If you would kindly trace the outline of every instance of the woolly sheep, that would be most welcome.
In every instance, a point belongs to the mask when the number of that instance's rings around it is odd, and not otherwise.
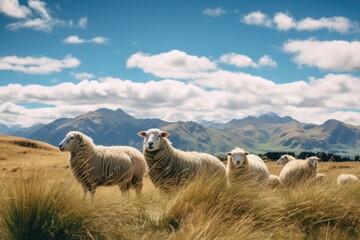
[[[192,152],[185,152],[173,147],[171,143],[167,138],[171,133],[157,129],[148,129],[150,130],[138,132],[138,135],[144,138],[143,147],[143,153],[149,169],[148,173],[149,177],[153,184],[163,192],[168,192],[182,186],[190,181],[194,180],[197,177],[205,175],[218,177],[226,179],[226,172],[225,165],[216,157],[206,153]]]
[[[280,180],[279,176],[270,174],[268,179],[267,182],[270,187],[275,188],[279,186],[280,186]]]
[[[323,182],[327,180],[327,178],[326,174],[321,173],[317,173],[315,177],[315,180],[318,182]]]
[[[359,178],[356,176],[352,174],[340,174],[337,178],[337,183],[339,186],[342,185],[352,182],[356,182],[359,181]]]
[[[247,176],[256,181],[259,182],[263,181],[269,178],[269,171],[267,166],[262,159],[258,156],[245,151],[242,149],[237,147],[231,151],[226,153],[228,157],[227,166],[227,175],[230,182],[235,178],[242,176]]]
[[[118,185],[120,190],[124,194],[128,194],[129,188],[134,187],[137,194],[140,194],[143,184],[143,177],[147,167],[145,160],[141,152],[134,148],[125,146],[111,146],[107,147],[103,146],[96,146],[91,138],[80,132],[76,131],[71,131],[66,136],[64,140],[59,144],[59,149],[62,151],[70,151],[69,165],[77,181],[82,185],[83,191],[83,199],[85,199],[88,191],[91,193],[91,202],[93,202],[94,195],[97,187],[102,186]]]
[[[285,165],[289,162],[297,159],[295,157],[291,155],[286,154],[284,155],[283,155],[277,160],[276,165]]]
[[[284,166],[279,175],[280,181],[280,182],[283,186],[288,187],[305,181],[311,179],[315,178],[315,177],[317,173],[317,167],[319,159],[319,158],[314,156],[308,158],[304,160],[294,160],[289,162]]]

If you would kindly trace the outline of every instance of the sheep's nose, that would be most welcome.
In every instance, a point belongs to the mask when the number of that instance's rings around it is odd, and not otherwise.
[[[153,148],[154,142],[150,141],[152,142],[148,142],[148,146],[151,148],[152,146]]]
[[[59,144],[59,149],[61,150],[65,149],[64,148],[62,144]]]

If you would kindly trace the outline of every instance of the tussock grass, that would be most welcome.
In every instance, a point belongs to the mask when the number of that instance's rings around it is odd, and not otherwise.
[[[333,180],[322,183],[309,182],[291,189],[274,189],[241,179],[229,186],[220,181],[212,179],[198,180],[171,194],[162,194],[149,183],[149,179],[145,178],[146,186],[141,196],[122,196],[117,188],[100,188],[94,204],[90,204],[90,200],[81,202],[82,191],[73,178],[61,179],[61,175],[51,175],[38,171],[32,172],[15,173],[11,181],[7,182],[5,188],[0,189],[0,234],[6,239],[360,239],[360,183],[349,184],[339,188]]]

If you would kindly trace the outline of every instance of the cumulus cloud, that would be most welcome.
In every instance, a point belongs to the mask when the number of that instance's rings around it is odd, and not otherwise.
[[[344,34],[359,30],[359,26],[358,22],[351,20],[345,17],[340,16],[328,17],[324,17],[316,19],[309,17],[302,19],[297,21],[290,13],[277,12],[272,19],[268,16],[260,11],[255,11],[257,12],[252,12],[246,15],[242,18],[242,22],[249,25],[254,25],[267,27],[269,28],[274,27],[280,31],[287,31],[293,29],[300,31],[315,31],[323,29],[326,29],[333,32],[338,32]]]
[[[333,117],[356,125],[360,125],[360,118],[356,118],[360,99],[360,78],[345,74],[330,74],[320,78],[314,78],[307,81],[300,81],[289,83],[277,84],[270,80],[245,73],[216,70],[211,72],[201,72],[201,78],[186,83],[182,81],[167,79],[142,83],[110,77],[82,81],[77,83],[66,82],[57,84],[52,86],[11,84],[0,87],[0,112],[2,119],[7,119],[10,124],[14,122],[25,124],[45,122],[62,117],[73,117],[85,112],[104,107],[114,109],[121,108],[139,118],[155,117],[170,121],[187,120],[194,120],[200,117],[210,120],[225,121],[250,115],[260,115],[271,110],[280,114],[289,115],[303,122],[321,123],[326,120]],[[20,105],[24,103],[40,103],[49,107],[34,109],[26,109]],[[182,113],[180,120],[178,112]],[[340,112],[347,112],[341,116]]]
[[[225,54],[220,57],[219,62],[228,64],[233,65],[240,68],[245,68],[250,67],[254,68],[265,67],[277,67],[277,63],[269,56],[265,55],[258,60],[258,62],[254,62],[251,58],[245,55],[233,53],[227,53],[229,54]]]
[[[208,8],[203,11],[203,14],[211,17],[218,17],[223,15],[227,13],[224,9],[221,8],[223,7],[217,7],[215,8]]]
[[[242,22],[249,25],[263,26],[268,27],[272,27],[272,22],[270,18],[265,14],[259,11],[255,11],[257,12],[253,12],[246,15],[242,18]]]
[[[49,74],[55,72],[61,72],[62,69],[67,68],[74,68],[80,65],[80,61],[68,54],[64,59],[59,60],[45,57],[28,57],[8,56],[0,58],[0,70],[8,70],[25,73],[30,74]]]
[[[24,18],[31,14],[31,12],[27,7],[23,6],[20,5],[18,0],[4,0],[0,1],[0,12],[8,16],[16,18]]]
[[[83,72],[79,73],[71,73],[71,75],[73,75],[75,79],[79,80],[92,79],[96,76],[95,75],[91,73]]]
[[[207,58],[194,56],[178,50],[171,50],[173,51],[153,55],[147,54],[140,52],[132,55],[127,61],[127,68],[141,68],[144,72],[153,74],[153,75],[164,78],[192,78],[200,72],[204,72],[216,69],[216,64]]]
[[[336,17],[327,18],[323,17],[319,19],[314,19],[309,17],[302,20],[297,24],[296,29],[300,31],[302,30],[309,31],[314,31],[322,29],[327,29],[331,31],[342,33],[347,33],[357,28],[357,24],[355,22],[351,22],[348,18],[336,16]]]
[[[352,42],[336,40],[328,41],[321,41],[314,39],[309,39],[305,40],[290,40],[286,42],[283,46],[283,51],[294,54],[293,60],[296,64],[309,66],[310,67],[316,67],[323,70],[334,71],[356,71],[360,70],[360,41],[354,41]]]
[[[20,6],[17,0],[5,0],[0,3],[0,11],[1,11],[8,15],[11,13],[15,13],[13,17],[23,18],[23,20],[8,24],[6,27],[7,29],[15,31],[19,29],[25,28],[32,29],[36,31],[43,31],[48,33],[52,31],[54,27],[60,27],[58,26],[74,28],[72,27],[81,28],[86,28],[87,22],[87,17],[80,18],[78,25],[74,25],[73,20],[66,21],[52,17],[50,13],[51,12],[47,7],[47,3],[43,1],[37,0],[29,0],[28,3],[29,8],[24,6]]]
[[[273,20],[275,24],[277,29],[281,31],[287,31],[291,29],[296,27],[296,23],[293,17],[286,13],[279,12],[277,13],[276,13],[273,19]]]
[[[107,38],[103,37],[96,37],[89,39],[82,39],[77,36],[78,35],[73,35],[64,39],[63,42],[69,44],[81,44],[88,43],[105,44],[109,42],[109,40]]]

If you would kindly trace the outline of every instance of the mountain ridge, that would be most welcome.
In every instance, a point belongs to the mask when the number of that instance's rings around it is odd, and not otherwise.
[[[92,137],[95,143],[101,145],[130,145],[142,149],[142,139],[137,136],[137,132],[151,128],[158,128],[171,132],[169,139],[175,147],[183,150],[194,151],[202,151],[217,154],[226,152],[237,146],[259,153],[273,151],[321,151],[346,155],[357,155],[360,149],[360,126],[355,126],[336,120],[330,119],[319,125],[314,124],[302,123],[288,116],[282,117],[272,112],[256,117],[251,116],[241,119],[233,119],[226,123],[217,123],[201,124],[197,122],[187,121],[169,122],[154,118],[135,118],[121,109],[113,110],[102,108],[95,111],[91,111],[80,115],[74,118],[61,118],[47,124],[12,132],[12,135],[43,141],[55,145],[59,143],[69,131],[78,130]]]

